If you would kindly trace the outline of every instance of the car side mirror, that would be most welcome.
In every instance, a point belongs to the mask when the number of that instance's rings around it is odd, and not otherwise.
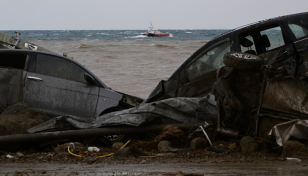
[[[92,85],[96,85],[96,83],[93,77],[89,74],[88,73],[84,73],[84,78],[88,84]]]

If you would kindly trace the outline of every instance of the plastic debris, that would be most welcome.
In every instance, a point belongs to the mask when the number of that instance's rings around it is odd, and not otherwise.
[[[287,158],[285,159],[289,162],[300,162],[302,161],[298,158]]]
[[[6,154],[6,157],[12,159],[10,158],[14,158],[14,156],[8,154],[7,156]]]
[[[99,148],[95,147],[88,147],[88,151],[91,152],[99,152],[101,150]]]

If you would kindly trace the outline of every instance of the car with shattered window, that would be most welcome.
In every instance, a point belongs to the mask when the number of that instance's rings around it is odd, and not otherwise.
[[[253,135],[266,136],[270,128],[276,124],[290,120],[299,119],[307,119],[308,115],[307,87],[308,73],[308,12],[282,16],[261,21],[243,26],[230,31],[215,38],[207,43],[194,53],[172,74],[168,80],[162,80],[143,103],[148,103],[160,100],[177,97],[204,97],[212,92],[217,100],[218,118],[218,126],[217,131],[225,135],[234,136],[249,134]]]
[[[90,71],[82,65],[72,59],[49,52],[37,51],[37,46],[31,44],[33,49],[0,49],[0,81],[1,85],[0,90],[0,102],[2,107],[6,107],[20,102],[24,102],[29,106],[38,110],[50,116],[69,115],[81,119],[91,120],[102,114],[118,110],[134,107],[144,100],[122,93],[113,90],[106,85]]]

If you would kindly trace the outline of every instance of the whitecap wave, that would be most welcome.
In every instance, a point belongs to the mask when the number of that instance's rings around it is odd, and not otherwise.
[[[173,36],[170,32],[169,37],[173,37]]]
[[[185,32],[188,33],[193,33],[191,32]]]
[[[139,35],[130,37],[128,38],[143,38],[148,36],[142,35]]]

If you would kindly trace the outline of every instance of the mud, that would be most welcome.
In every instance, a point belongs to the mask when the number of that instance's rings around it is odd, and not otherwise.
[[[239,146],[234,149],[230,149],[223,153],[219,154],[210,151],[210,148],[196,150],[187,148],[187,151],[179,153],[160,153],[156,150],[157,145],[150,145],[149,142],[133,141],[128,145],[134,145],[153,156],[117,157],[99,157],[116,151],[109,147],[100,147],[100,153],[93,153],[85,151],[73,152],[84,157],[77,157],[67,152],[63,152],[57,153],[53,151],[46,152],[38,151],[32,152],[30,151],[20,152],[24,154],[16,153],[0,152],[0,175],[23,175],[115,175],[191,175],[259,175],[304,175],[308,170],[308,148],[305,144],[295,157],[302,159],[302,162],[288,162],[286,158],[281,156],[281,151],[274,151],[264,150],[244,155]],[[220,142],[219,146],[223,148],[228,148],[229,143],[224,142]],[[7,158],[8,154],[15,158]]]
[[[255,163],[250,161],[234,162],[200,163],[189,160],[185,162],[178,162],[177,160],[169,161],[159,158],[164,161],[161,163],[144,163],[146,164],[135,163],[123,164],[123,162],[131,162],[130,158],[125,161],[114,161],[111,163],[105,162],[101,162],[89,165],[81,163],[75,164],[58,164],[42,163],[38,164],[34,163],[8,163],[0,165],[0,174],[3,175],[19,175],[51,175],[49,176],[58,175],[65,175],[69,176],[74,175],[94,175],[92,176],[100,175],[104,176],[115,175],[166,175],[174,176],[179,175],[220,175],[306,175],[308,169],[307,162],[297,163],[291,163],[284,161],[267,161],[260,163]]]

